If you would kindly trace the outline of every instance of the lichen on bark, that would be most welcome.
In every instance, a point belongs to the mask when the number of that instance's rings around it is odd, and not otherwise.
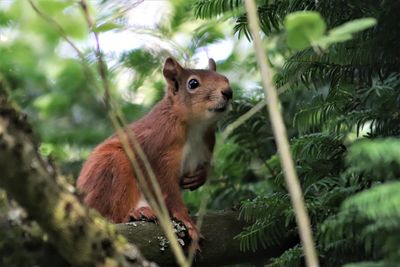
[[[76,195],[68,189],[68,185],[61,177],[57,175],[52,165],[46,162],[38,153],[38,147],[33,136],[31,128],[25,117],[10,104],[5,96],[0,94],[0,167],[2,174],[0,181],[0,186],[4,188],[10,196],[16,200],[42,228],[46,232],[53,243],[63,257],[72,264],[78,266],[147,266],[152,265],[144,259],[136,247],[126,242],[123,238],[119,238],[113,226],[107,222],[94,212],[83,206]]]

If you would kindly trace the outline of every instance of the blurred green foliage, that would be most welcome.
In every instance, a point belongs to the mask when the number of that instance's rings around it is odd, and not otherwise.
[[[291,142],[292,150],[316,237],[317,246],[323,266],[337,266],[362,260],[366,262],[347,266],[395,266],[400,262],[398,252],[399,241],[398,236],[399,179],[400,91],[399,65],[400,57],[398,48],[400,25],[396,15],[400,12],[400,5],[393,1],[317,1],[284,0],[280,1],[257,1],[262,30],[267,37],[268,57],[276,73],[275,80],[280,89],[281,106]],[[161,71],[165,57],[172,55],[186,66],[193,67],[209,56],[218,58],[218,70],[228,77],[234,89],[232,109],[219,126],[212,173],[208,184],[192,192],[183,192],[190,211],[197,211],[202,200],[207,200],[207,209],[240,207],[242,218],[254,223],[238,236],[243,249],[255,250],[264,246],[278,243],[284,237],[296,234],[295,217],[285,185],[267,112],[264,108],[235,129],[226,140],[221,133],[226,127],[255,106],[263,97],[242,0],[176,0],[163,3],[162,18],[150,25],[140,24],[130,12],[144,4],[151,6],[156,0],[145,3],[105,0],[89,2],[106,61],[113,99],[129,122],[142,116],[163,96],[165,83]],[[61,170],[73,180],[77,177],[82,163],[96,144],[108,137],[113,131],[105,110],[100,80],[96,73],[95,43],[77,2],[72,0],[32,1],[44,16],[40,16],[26,0],[0,1],[0,88],[8,91],[10,96],[28,115],[41,141],[40,153],[54,159]],[[304,266],[302,244],[298,244],[278,257],[264,264],[268,266]],[[63,34],[72,41],[82,53],[84,62],[64,39]],[[7,213],[7,202],[2,195],[0,213]]]

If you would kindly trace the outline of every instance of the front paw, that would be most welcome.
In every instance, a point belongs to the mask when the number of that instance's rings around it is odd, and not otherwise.
[[[129,214],[128,216],[132,219],[136,221],[142,220],[151,221],[156,221],[157,219],[156,215],[153,210],[149,207],[140,207],[140,208],[132,210]]]
[[[180,216],[174,216],[174,219],[181,222],[185,227],[187,231],[189,237],[191,241],[189,248],[189,253],[192,253],[201,252],[200,241],[204,239],[203,235],[200,233],[195,224],[190,218],[180,218]]]

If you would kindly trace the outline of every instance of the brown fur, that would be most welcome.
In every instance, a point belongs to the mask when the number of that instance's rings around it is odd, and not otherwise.
[[[232,94],[227,78],[215,72],[215,62],[210,60],[210,70],[198,70],[184,69],[173,58],[168,58],[165,64],[163,72],[168,84],[166,95],[152,110],[149,114],[129,126],[135,135],[147,157],[155,173],[171,216],[181,221],[187,226],[190,236],[194,239],[198,239],[199,234],[194,224],[190,218],[181,196],[180,182],[187,174],[181,174],[181,164],[184,147],[187,141],[189,129],[197,125],[205,125],[203,139],[211,153],[215,144],[214,127],[223,112],[209,111],[227,105],[230,97],[224,97],[224,92]],[[106,140],[95,148],[84,165],[77,182],[78,189],[85,194],[84,201],[87,205],[98,210],[101,214],[115,223],[125,222],[138,213],[133,213],[140,199],[141,195],[131,164],[123,149],[118,137],[114,135]],[[189,90],[187,86],[188,80],[196,78],[200,82],[200,86],[194,90]],[[206,172],[200,171],[197,178],[190,178],[204,183]],[[143,213],[144,217],[150,217],[152,210],[146,208]]]

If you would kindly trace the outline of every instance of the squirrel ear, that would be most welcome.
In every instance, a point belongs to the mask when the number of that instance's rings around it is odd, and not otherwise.
[[[173,92],[174,94],[178,91],[179,87],[178,78],[177,78],[182,72],[183,68],[176,60],[171,57],[168,57],[165,62],[163,70],[163,74],[167,81],[170,88],[173,88]]]
[[[216,64],[214,60],[215,59],[210,58],[209,61],[209,70],[216,71],[217,67],[216,69]]]
[[[183,69],[183,68],[176,60],[171,57],[168,57],[165,62],[163,70],[164,77],[167,79],[175,79],[176,77],[176,76],[180,75]]]

